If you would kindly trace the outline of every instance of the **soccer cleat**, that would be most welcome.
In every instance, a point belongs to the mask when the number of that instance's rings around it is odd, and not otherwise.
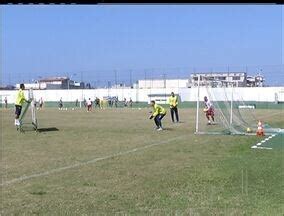
[[[157,131],[162,131],[163,129],[161,126],[158,130],[157,128]]]

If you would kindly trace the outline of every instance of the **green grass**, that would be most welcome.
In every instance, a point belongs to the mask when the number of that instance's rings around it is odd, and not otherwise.
[[[276,149],[279,148],[283,148],[284,140],[284,133],[278,133],[278,134],[262,144],[261,146],[264,147],[272,148]]]
[[[59,131],[49,131],[38,133],[31,131],[22,134],[16,131],[13,124],[13,109],[2,110],[2,162],[2,189],[1,215],[164,215],[283,215],[284,211],[283,201],[284,197],[284,172],[283,147],[273,150],[265,150],[251,149],[250,147],[262,139],[255,136],[230,136],[194,135],[195,109],[180,109],[180,115],[183,122],[179,124],[172,124],[168,113],[163,123],[167,130],[159,132],[153,130],[154,124],[152,120],[147,120],[149,109],[114,109],[98,110],[88,113],[84,110],[74,110],[62,111],[52,108],[47,108],[38,112],[39,129],[56,127]],[[265,121],[276,127],[283,126],[283,119],[276,115],[279,110],[264,110],[260,113],[266,116]],[[19,181],[6,185],[5,183],[24,176],[29,176],[39,173],[44,175]],[[79,166],[64,169],[60,171],[59,168],[71,166],[75,164]],[[99,157],[99,161],[91,161]]]
[[[234,107],[238,107],[238,105],[245,105],[243,104],[250,105],[255,105],[257,110],[258,109],[278,109],[282,110],[284,107],[284,103],[275,104],[274,102],[265,102],[251,101],[248,101],[244,102],[236,102],[234,103]],[[185,101],[179,103],[179,107],[182,108],[196,108],[196,102],[191,102]],[[145,108],[149,106],[147,102],[134,102],[133,104],[133,108],[139,108],[137,107]],[[46,107],[53,108],[57,108],[58,106],[58,102],[45,101],[44,106]],[[74,102],[63,102],[64,107],[71,108],[76,106],[75,100]],[[230,101],[221,101],[217,104],[222,108],[226,107],[226,105],[230,104]],[[124,102],[119,100],[118,107],[124,107]],[[9,109],[10,108],[14,108],[14,104],[8,104]],[[0,107],[4,108],[5,105],[0,101]],[[201,106],[203,106],[203,101],[200,101]]]

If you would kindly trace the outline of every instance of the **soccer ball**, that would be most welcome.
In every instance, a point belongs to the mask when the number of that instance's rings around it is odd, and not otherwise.
[[[248,127],[246,131],[248,132],[246,133],[251,133],[252,132],[250,128]]]
[[[205,108],[202,110],[205,112],[209,111]]]

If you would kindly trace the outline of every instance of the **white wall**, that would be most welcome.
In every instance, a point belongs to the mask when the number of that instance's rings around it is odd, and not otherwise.
[[[95,97],[103,98],[105,96],[118,96],[119,100],[123,100],[125,97],[128,101],[131,96],[133,101],[146,102],[148,101],[148,94],[170,94],[172,91],[180,95],[182,101],[196,101],[197,97],[197,88],[174,88],[160,89],[162,88],[154,89],[134,89],[126,88],[124,89],[99,89],[69,90],[34,90],[34,96],[38,101],[42,97],[44,101],[58,101],[62,97],[63,101],[74,101],[77,99],[80,101],[86,98],[86,99],[90,97],[93,101]],[[241,87],[233,89],[234,93],[234,100],[255,101],[260,101],[275,102],[275,93],[280,94],[280,92],[284,92],[284,87]],[[216,88],[206,89],[205,87],[201,87],[199,100],[202,100],[205,95],[211,97],[216,100],[230,100],[232,88]],[[14,103],[17,90],[1,90],[0,94],[2,102],[4,101],[4,97],[7,95],[8,103]],[[26,97],[28,96],[28,91],[25,91]]]
[[[143,89],[144,88],[164,88],[166,85],[166,88],[173,88],[177,87],[182,88],[187,88],[189,84],[189,79],[165,79],[167,80],[159,79],[154,79],[152,80],[138,80],[138,87]]]
[[[233,88],[233,100],[253,101],[274,102],[275,100],[275,93],[279,95],[280,95],[280,92],[284,90],[284,87],[237,87]],[[203,96],[207,96],[213,100],[222,101],[227,100],[231,100],[232,90],[232,88],[212,88],[200,87],[199,100],[203,100]],[[197,88],[193,88],[189,89],[185,89],[181,90],[180,94],[184,101],[196,101],[197,99]]]

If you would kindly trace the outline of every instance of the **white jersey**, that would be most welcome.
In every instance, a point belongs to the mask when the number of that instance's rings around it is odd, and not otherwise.
[[[92,101],[90,100],[88,100],[87,103],[88,106],[92,105]]]
[[[208,99],[206,103],[204,100],[205,106],[207,109],[213,108],[213,105]]]

